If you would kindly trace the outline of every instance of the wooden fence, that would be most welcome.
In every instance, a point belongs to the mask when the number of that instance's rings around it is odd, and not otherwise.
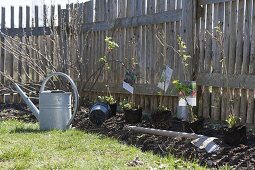
[[[202,17],[197,20],[198,26],[196,31],[199,44],[199,65],[198,63],[199,73],[197,79],[198,84],[201,85],[200,93],[199,106],[200,114],[206,117],[211,117],[216,120],[225,120],[226,117],[232,109],[234,114],[240,116],[243,122],[250,123],[254,123],[254,82],[254,78],[255,31],[255,19],[254,21],[255,10],[254,6],[255,4],[253,0],[234,0],[210,1],[204,0],[200,2],[202,14]],[[218,27],[222,33],[222,44],[220,48],[217,39],[213,38],[208,32],[219,37],[219,33],[215,27]],[[233,101],[229,103],[230,97],[229,99],[228,87],[230,88],[230,92],[233,97]],[[226,67],[223,66],[222,58],[226,62]],[[230,109],[232,105],[234,107]],[[223,50],[221,54],[221,49]]]
[[[13,28],[14,24],[9,28],[5,28],[5,9],[1,8],[1,70],[6,76],[1,76],[1,84],[8,83],[6,75],[19,81],[28,82],[37,82],[45,76],[48,72],[53,70],[66,72],[82,84],[96,71],[100,65],[99,59],[107,52],[104,40],[106,36],[112,37],[119,47],[108,54],[109,59],[128,62],[134,58],[138,61],[135,69],[139,76],[135,86],[134,101],[144,107],[146,111],[154,110],[161,101],[175,111],[177,106],[178,100],[177,94],[170,87],[163,99],[157,94],[159,90],[157,86],[164,65],[168,65],[174,70],[172,79],[184,80],[184,70],[182,62],[175,50],[178,50],[177,36],[182,36],[188,47],[188,51],[192,56],[189,65],[188,79],[197,81],[198,87],[198,106],[199,114],[217,120],[224,120],[229,113],[230,107],[228,95],[228,86],[234,97],[233,104],[234,113],[242,118],[243,122],[254,123],[254,48],[254,34],[255,21],[254,0],[107,0],[94,0],[82,4],[68,5],[66,9],[43,6],[44,16],[51,16],[43,19],[43,27],[38,26],[38,7],[35,7],[35,16],[30,15],[28,6],[26,10],[26,28],[21,28],[23,9],[19,8],[20,19],[19,17],[20,28]],[[85,87],[80,92],[83,96],[86,95],[93,99],[98,95],[108,91],[104,84],[108,83],[112,93],[119,101],[125,98],[131,99],[131,95],[122,89],[122,82],[124,78],[125,68],[117,62],[110,62],[110,72],[103,71],[97,82],[93,88]],[[34,62],[41,61],[43,69],[38,71],[36,66],[34,70],[30,68],[29,60],[20,57],[21,55],[7,50],[9,41],[15,44]],[[222,32],[223,40],[222,49],[214,36],[220,37]],[[18,41],[28,42],[33,48],[22,45]],[[11,13],[11,24],[14,22],[13,7]],[[31,16],[33,20],[33,24],[29,23]],[[224,56],[220,53],[223,48]],[[57,22],[52,18],[58,18]],[[227,67],[227,79],[225,72]],[[223,67],[224,62],[227,66]]]

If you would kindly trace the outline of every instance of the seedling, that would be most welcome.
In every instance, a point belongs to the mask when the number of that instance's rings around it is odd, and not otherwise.
[[[109,95],[111,96],[98,96],[99,103],[100,102],[101,102],[109,104],[115,104],[116,102],[116,101],[113,96]]]
[[[134,102],[129,102],[128,100],[124,99],[121,103],[120,101],[120,105],[123,110],[135,110],[140,108],[140,106],[135,104]]]
[[[167,106],[159,105],[157,108],[157,112],[159,112],[170,111],[170,110]]]
[[[241,122],[241,118],[239,118],[239,117],[232,114],[231,114],[227,117],[226,121],[228,125],[228,128],[233,128],[237,127],[240,123]]]

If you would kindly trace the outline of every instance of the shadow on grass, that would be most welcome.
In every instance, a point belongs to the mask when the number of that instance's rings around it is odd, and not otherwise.
[[[48,131],[43,131],[38,129],[28,128],[16,128],[9,133],[43,133]]]

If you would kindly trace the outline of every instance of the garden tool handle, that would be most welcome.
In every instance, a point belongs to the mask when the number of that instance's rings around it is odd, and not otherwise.
[[[61,76],[67,79],[68,79],[71,84],[73,91],[74,89],[75,101],[74,110],[71,118],[67,124],[66,126],[69,126],[73,120],[75,115],[76,115],[78,108],[79,101],[79,97],[78,90],[74,82],[71,78],[71,77],[64,73],[60,72],[55,72],[47,76],[44,80],[40,89],[40,93],[42,93],[44,91],[45,87],[46,84],[48,80],[54,76]]]

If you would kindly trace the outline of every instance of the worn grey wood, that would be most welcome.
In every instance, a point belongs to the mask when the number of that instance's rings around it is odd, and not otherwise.
[[[227,68],[228,68],[229,50],[230,32],[230,21],[231,11],[230,6],[231,6],[230,2],[226,2],[225,5],[225,19],[224,23],[225,29],[223,35],[224,39],[223,44],[224,47],[223,58],[224,56],[222,64],[224,65],[222,74],[226,74]],[[229,92],[227,88],[223,88],[222,90],[222,94],[221,111],[221,120],[225,120],[227,115],[228,115],[229,111],[229,99],[228,94]]]
[[[1,29],[0,37],[3,37],[7,35],[10,36],[14,37],[15,36],[33,36],[48,35],[52,35],[51,28],[49,27],[37,27],[33,28],[32,27],[28,28],[13,28]]]
[[[244,16],[244,1],[242,0],[240,0],[238,4],[238,22],[236,28],[237,26],[237,35],[236,52],[235,69],[235,74],[241,74],[242,65],[243,51],[243,34]],[[234,89],[234,114],[240,117],[240,104],[241,100],[240,95],[240,89]]]
[[[214,87],[212,88],[211,101],[211,114],[213,119],[216,120],[220,120],[221,116],[220,115],[220,96],[220,89],[216,87]],[[219,41],[218,43],[216,40],[217,39],[212,39],[212,67],[214,72],[217,73],[221,73],[221,70],[222,66],[220,60],[220,48],[222,48],[218,46]],[[217,32],[216,27],[220,27],[220,31],[224,30],[223,29],[223,23],[222,25],[223,17],[222,19],[220,15],[219,17],[219,5],[221,4],[214,4],[214,8],[213,25],[214,29],[213,30],[213,35],[217,37],[219,37],[219,34],[221,34]]]
[[[134,87],[134,94],[137,94],[149,96],[157,96],[159,88],[158,89],[157,84],[135,84]],[[123,90],[122,84],[123,83],[109,83],[110,90],[114,93],[127,94],[131,94],[124,89]],[[98,82],[99,83],[96,83],[92,90],[92,91],[105,92],[105,83],[101,82],[102,83]],[[174,97],[178,96],[178,92],[176,91],[172,85],[170,85],[168,90],[167,91],[165,96],[170,96]],[[85,92],[89,91],[89,89],[85,88],[84,92]],[[79,85],[79,82],[78,83]]]
[[[227,2],[234,1],[238,1],[236,0],[198,0],[198,5],[214,4],[217,3]]]
[[[35,6],[35,10],[34,8],[35,12],[34,21],[34,25],[33,29],[36,28],[40,27],[39,26],[39,10],[38,6]],[[38,36],[40,35],[34,37],[35,48],[38,50],[39,50],[39,44],[40,44]],[[34,54],[33,59],[34,57],[34,62],[36,62],[38,58],[38,56],[34,50],[33,56]],[[35,78],[37,82],[40,80],[40,77],[38,73],[35,75]],[[38,72],[38,67],[37,70]],[[45,28],[44,29],[45,31]]]
[[[204,71],[208,73],[212,72],[211,71],[211,66],[212,48],[212,38],[210,34],[208,33],[212,33],[212,5],[207,5],[206,24],[205,40],[206,38],[205,47],[206,48],[205,50],[204,67]],[[204,84],[203,83],[204,88],[204,92],[202,97],[203,99],[203,116],[207,118],[208,118],[211,116],[210,109],[211,103],[210,96],[209,87]]]
[[[255,71],[255,38],[255,5],[253,1],[252,10],[252,16],[251,33],[251,45],[250,58],[249,69],[249,73],[254,75]],[[254,112],[254,108],[255,110],[254,103],[254,88],[253,90],[249,90],[248,95],[248,101],[247,112],[247,116],[246,123],[253,123],[255,122],[254,117],[255,119]]]
[[[26,80],[27,84],[30,80],[31,74],[31,69],[29,67],[29,63],[28,65],[29,61],[27,61],[32,58],[30,58],[28,59],[25,60],[25,64]],[[26,6],[26,28],[29,28],[30,26],[30,7],[28,6]],[[25,38],[25,42],[26,44],[30,44],[29,39],[31,38],[28,36],[26,37]],[[30,48],[26,47],[26,54],[30,57],[31,55],[29,54],[31,54],[29,49]]]
[[[244,40],[243,51],[242,70],[242,74],[248,74],[249,72],[249,61],[251,42],[250,38],[251,28],[250,30],[251,22],[251,17],[250,19],[251,14],[252,4],[252,0],[247,0],[246,3],[246,9],[244,17]],[[246,123],[248,106],[248,93],[249,91],[245,89],[241,89],[241,95],[240,110],[241,123]]]
[[[193,71],[192,64],[193,63],[192,60],[194,56],[194,27],[193,27],[195,23],[194,16],[195,14],[193,10],[195,0],[182,0],[182,22],[182,32],[183,40],[186,44],[187,46],[187,51],[191,56],[192,57],[188,60],[188,64],[190,64],[185,68],[187,68],[186,77],[187,80],[191,80],[192,78]]]
[[[229,52],[228,69],[228,73],[233,74],[234,72],[235,66],[234,68],[235,64],[236,48],[236,25],[237,9],[237,4],[234,0],[231,5],[231,9],[230,26],[230,43]]]
[[[5,74],[3,73],[5,73],[5,41],[3,37],[0,38],[1,43],[1,47],[0,51],[1,57],[0,64],[1,68],[0,69],[1,73]],[[5,26],[5,9],[3,6],[1,9],[1,30],[4,30]],[[4,77],[5,76],[1,74],[0,76],[1,78],[1,83],[5,84],[4,83],[5,79]]]
[[[10,64],[9,62],[10,66],[9,65],[10,69],[10,75],[13,79],[14,77],[14,69],[16,68],[13,68],[17,65],[14,64],[14,55],[12,54],[10,54],[10,62],[9,60]],[[14,8],[15,7],[11,6],[11,28],[14,28]]]
[[[226,76],[221,74],[222,73],[200,73],[198,76],[197,80],[197,84],[200,85],[217,87],[221,87],[226,88],[227,86],[227,80]],[[228,79],[229,77],[229,87],[231,88],[250,89],[255,89],[255,76],[253,75],[240,75],[242,74],[237,75],[233,74],[229,74]]]
[[[23,65],[22,61],[23,61],[21,54],[19,55],[18,66],[18,81],[20,82],[24,80],[22,76],[23,74],[21,73],[23,73],[22,69]],[[19,7],[19,27],[21,30],[23,23],[23,8],[21,7]],[[22,38],[20,35],[19,39],[22,43]],[[22,49],[22,45],[20,45],[19,48]]]
[[[83,25],[83,31],[98,31],[114,29],[119,28],[138,27],[136,26],[155,24],[160,24],[166,22],[180,21],[181,19],[182,10],[178,10],[174,11],[165,11],[161,13],[152,14],[148,15],[134,17],[124,18],[119,18],[112,22],[106,22],[104,21],[92,23],[88,23]]]

